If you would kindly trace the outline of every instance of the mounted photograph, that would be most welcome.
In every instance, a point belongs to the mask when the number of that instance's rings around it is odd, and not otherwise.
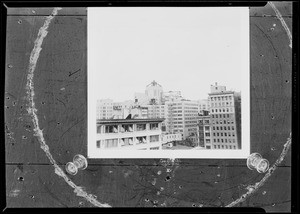
[[[246,159],[250,153],[250,81],[249,30],[249,8],[233,7],[218,7],[214,8],[206,7],[137,7],[111,8],[104,7],[100,8],[88,8],[88,27],[87,31],[88,47],[88,144],[88,158],[156,158],[239,159]]]

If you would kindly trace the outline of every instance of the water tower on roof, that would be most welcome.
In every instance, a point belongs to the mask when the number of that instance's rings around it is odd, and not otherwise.
[[[160,104],[162,103],[162,99],[163,89],[161,85],[159,84],[154,80],[151,83],[146,86],[146,88],[145,93],[148,98],[152,104]]]

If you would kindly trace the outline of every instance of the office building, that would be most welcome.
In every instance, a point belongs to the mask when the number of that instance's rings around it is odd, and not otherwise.
[[[241,94],[233,91],[227,91],[225,86],[220,86],[216,84],[211,86],[211,93],[209,93],[210,112],[211,120],[211,139],[212,149],[241,149]]]
[[[95,149],[124,149],[147,150],[157,150],[162,148],[162,137],[161,124],[164,119],[115,119],[111,120],[97,120],[97,138],[95,143]]]

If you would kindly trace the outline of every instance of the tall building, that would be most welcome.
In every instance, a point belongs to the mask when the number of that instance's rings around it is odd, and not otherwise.
[[[196,101],[193,101],[182,99],[181,100],[171,101],[166,102],[168,113],[167,111],[166,123],[167,127],[166,128],[167,132],[172,133],[181,133],[184,139],[190,138],[194,141],[197,141],[197,127],[198,109],[198,105]]]
[[[149,100],[150,104],[162,104],[162,100],[163,90],[162,86],[155,81],[153,81],[148,85],[146,87],[145,93]]]
[[[112,118],[113,114],[113,100],[109,99],[100,99],[102,100],[97,100],[97,111],[96,113],[97,119],[107,119]]]
[[[233,91],[227,91],[225,86],[220,86],[216,84],[211,86],[211,93],[209,93],[209,98],[211,121],[211,129],[212,137],[211,135],[212,145],[212,149],[241,149],[241,94]]]

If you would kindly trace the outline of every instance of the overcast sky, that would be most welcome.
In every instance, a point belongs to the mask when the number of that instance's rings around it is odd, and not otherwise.
[[[202,8],[198,7],[190,8],[163,7],[125,8],[101,7],[103,8],[88,8],[88,68],[89,82],[97,99],[110,98],[116,101],[122,101],[134,98],[134,92],[144,92],[146,85],[154,80],[161,84],[164,91],[181,91],[184,97],[191,100],[206,99],[210,90],[210,85],[217,82],[221,85],[226,85],[229,90],[241,91],[242,86],[241,77],[241,71],[250,68],[245,68],[245,60],[249,60],[245,51],[249,50],[245,48],[246,40],[245,28],[249,28],[249,20],[244,18],[249,16],[248,8]]]

